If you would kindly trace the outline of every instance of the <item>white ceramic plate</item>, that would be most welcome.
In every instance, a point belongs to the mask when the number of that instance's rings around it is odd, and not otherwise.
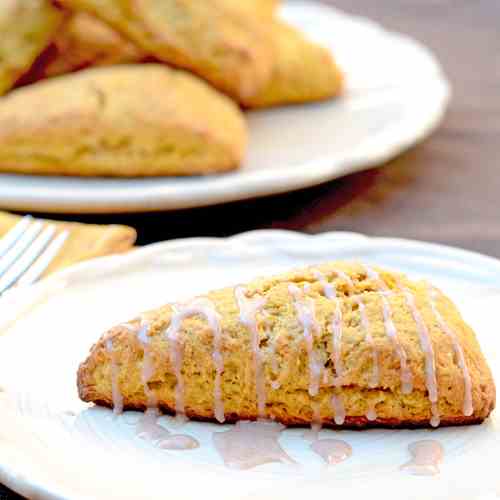
[[[414,277],[430,278],[456,300],[468,320],[475,328],[496,378],[500,380],[500,344],[497,333],[497,314],[500,304],[500,261],[452,248],[404,240],[368,238],[350,233],[330,233],[315,237],[280,231],[258,231],[227,239],[191,239],[162,243],[122,256],[99,259],[67,270],[28,290],[12,292],[0,300],[0,331],[6,334],[0,338],[0,428],[0,481],[29,497],[109,500],[135,498],[205,499],[209,500],[330,498],[379,499],[431,499],[468,500],[494,498],[500,487],[498,472],[500,425],[498,411],[482,426],[420,430],[322,431],[322,437],[336,437],[347,441],[353,448],[352,458],[328,470],[310,450],[299,429],[287,429],[279,439],[286,451],[302,465],[297,469],[278,464],[265,465],[245,472],[226,469],[212,444],[212,433],[228,426],[190,422],[185,429],[202,443],[200,449],[180,452],[162,451],[135,437],[128,412],[114,421],[109,410],[92,408],[78,401],[75,384],[76,367],[104,329],[137,313],[166,302],[270,272],[333,259],[355,259],[405,271]],[[432,477],[408,476],[398,468],[409,459],[407,445],[413,441],[430,438],[440,441],[446,452],[440,475]],[[163,417],[166,427],[173,425],[170,418]]]
[[[125,179],[91,179],[11,175],[0,174],[0,208],[72,213],[111,212],[132,212],[175,209],[200,206],[279,193],[310,186],[360,170],[370,168],[390,159],[424,138],[437,126],[447,105],[449,94],[448,84],[434,56],[421,44],[402,35],[388,32],[369,20],[350,16],[326,6],[307,1],[289,1],[283,8],[284,17],[307,32],[311,37],[331,48],[346,74],[348,91],[343,98],[324,103],[249,113],[250,142],[247,160],[240,171],[219,176],[186,178]]]

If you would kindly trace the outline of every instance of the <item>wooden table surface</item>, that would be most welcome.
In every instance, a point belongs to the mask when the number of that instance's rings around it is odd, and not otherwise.
[[[93,222],[130,224],[138,229],[140,244],[187,236],[223,236],[254,229],[271,228],[290,229],[314,233],[335,230],[357,231],[372,235],[412,238],[449,244],[500,257],[500,2],[493,0],[335,0],[331,4],[350,12],[370,17],[383,23],[388,28],[406,33],[421,41],[436,52],[453,86],[453,97],[449,111],[440,129],[425,142],[378,169],[356,174],[313,188],[285,195],[221,206],[170,213],[126,216],[72,217],[72,219]],[[21,498],[0,486],[0,500]]]

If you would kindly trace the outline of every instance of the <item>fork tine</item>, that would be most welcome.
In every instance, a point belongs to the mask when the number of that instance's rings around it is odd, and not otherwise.
[[[63,231],[50,243],[37,260],[17,282],[19,286],[29,285],[38,280],[57,255],[61,249],[69,235],[69,231]]]
[[[28,228],[10,249],[6,252],[4,256],[0,258],[0,277],[11,267],[14,262],[20,258],[33,241],[43,229],[43,224],[37,221],[28,227]]]
[[[20,220],[17,224],[0,239],[0,258],[11,248],[30,225],[33,218],[31,216],[27,215]]]
[[[43,252],[55,234],[56,228],[52,225],[48,225],[21,256],[8,270],[0,279],[0,295],[4,292],[18,281],[21,276],[26,272],[35,261]]]

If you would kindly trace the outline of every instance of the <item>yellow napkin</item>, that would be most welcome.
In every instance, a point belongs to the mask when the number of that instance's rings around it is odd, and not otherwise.
[[[77,223],[70,223],[54,221],[46,221],[50,223],[55,224],[59,231],[68,230],[69,235],[60,252],[47,269],[45,275],[49,274],[79,262],[96,257],[125,252],[132,248],[136,239],[136,232],[132,227],[116,225],[96,225]],[[4,212],[0,212],[0,238],[21,219],[21,217]]]

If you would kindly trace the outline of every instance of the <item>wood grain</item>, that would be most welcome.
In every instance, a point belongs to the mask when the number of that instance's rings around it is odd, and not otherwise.
[[[391,29],[403,32],[420,40],[436,52],[453,86],[454,94],[450,109],[440,129],[427,141],[379,169],[357,174],[314,188],[286,195],[216,207],[169,213],[134,216],[83,217],[73,218],[87,222],[121,223],[137,227],[139,234],[139,244],[179,237],[211,235],[223,236],[257,228],[285,228],[315,233],[332,230],[360,231],[368,234],[421,239],[455,245],[500,257],[500,2],[491,0],[383,0],[337,0],[331,4],[353,13],[371,17]],[[20,498],[0,487],[0,500]]]

